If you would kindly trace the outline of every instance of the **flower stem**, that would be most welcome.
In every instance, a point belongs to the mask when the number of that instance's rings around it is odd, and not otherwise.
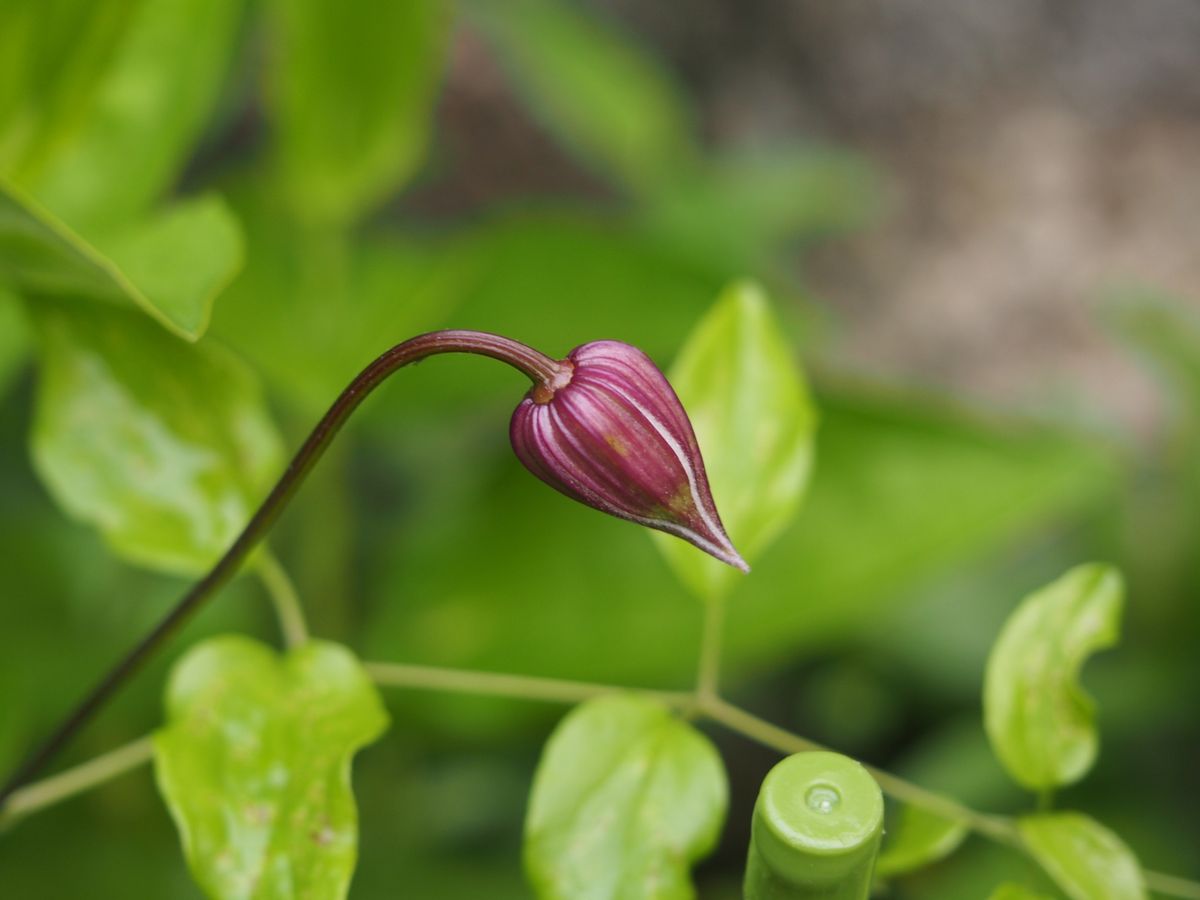
[[[897,800],[954,821],[958,821],[998,842],[1012,846],[1019,844],[1018,832],[1007,818],[977,812],[951,799],[925,789],[875,767],[864,765],[886,794]],[[823,745],[797,735],[753,715],[732,704],[715,697],[701,699],[700,710],[703,715],[752,740],[787,754],[817,750],[830,750]]]
[[[383,686],[435,690],[572,704],[614,693],[631,692],[663,703],[677,709],[688,709],[696,703],[693,693],[661,691],[575,681],[424,666],[383,663],[366,663],[365,667],[375,682]]]
[[[309,634],[302,606],[291,578],[275,556],[268,551],[264,551],[258,561],[257,572],[272,601],[283,635],[285,644],[289,649],[298,647],[308,642]]]
[[[706,698],[716,698],[718,690],[724,620],[725,616],[725,597],[720,594],[711,594],[704,599],[705,611],[702,629],[701,645],[697,676],[697,695]]]
[[[374,389],[400,368],[440,353],[466,353],[485,356],[507,363],[528,376],[538,386],[555,389],[563,377],[569,377],[570,367],[515,341],[496,335],[471,331],[441,331],[421,335],[393,347],[367,366],[346,388],[314,428],[248,524],[210,571],[192,586],[156,627],[120,659],[37,749],[22,763],[0,790],[0,807],[18,787],[35,777],[133,674],[198,611],[203,604],[238,572],[243,562],[263,539],[347,419]]]
[[[549,678],[414,665],[370,662],[363,664],[374,681],[381,686],[462,693],[571,704],[614,693],[627,692],[658,701],[683,712],[694,711],[733,732],[785,754],[829,748],[781,728],[715,696],[701,697],[698,693],[654,690]],[[0,808],[0,830],[14,823],[20,818],[95,787],[152,759],[152,736],[147,736],[58,775],[16,790]],[[865,766],[886,794],[903,803],[961,823],[981,835],[1024,852],[1014,822],[1007,817],[983,813],[879,769]],[[1183,900],[1200,900],[1200,883],[1147,869],[1144,873],[1145,885],[1154,893]]]
[[[0,830],[6,828],[25,816],[104,783],[138,767],[152,758],[153,750],[152,736],[145,736],[50,778],[14,791],[0,810]]]

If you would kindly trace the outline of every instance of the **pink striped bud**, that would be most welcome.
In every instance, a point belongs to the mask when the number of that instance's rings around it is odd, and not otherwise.
[[[570,352],[557,379],[535,385],[514,412],[510,426],[511,442],[518,458],[535,476],[566,495],[603,512],[681,537],[718,559],[745,572],[750,570],[727,536],[715,506],[694,432],[683,408],[666,378],[641,350],[619,341],[604,340],[584,344]]]

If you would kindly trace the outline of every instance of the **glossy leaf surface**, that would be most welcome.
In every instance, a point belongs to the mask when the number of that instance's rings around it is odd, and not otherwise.
[[[1094,720],[1094,703],[1078,683],[1079,672],[1089,654],[1117,643],[1124,590],[1120,574],[1110,566],[1091,564],[1074,568],[1054,582],[1024,599],[1005,625],[988,659],[983,698],[986,731],[997,756],[1014,779],[1031,790],[1045,790],[1080,780],[1094,762],[1099,743]]]
[[[804,378],[760,288],[744,283],[729,287],[690,335],[668,375],[694,426],[718,512],[733,543],[751,565],[792,518],[803,496],[812,463],[816,417]],[[655,540],[683,582],[703,597],[722,593],[733,584],[738,575],[690,546],[655,535]]]
[[[525,829],[525,863],[539,897],[548,900],[659,900],[694,897],[689,867],[713,848],[727,807],[727,784],[721,760],[709,740],[656,702],[631,696],[611,696],[584,703],[565,718],[547,744],[535,777]]]
[[[1114,833],[1085,815],[1071,812],[1032,815],[1019,821],[1020,835],[1032,854],[1060,888],[1073,900],[1143,900],[1146,896],[1141,869],[1133,854]]]
[[[192,874],[209,896],[223,900],[284,900],[288,898],[336,899],[346,895],[357,857],[357,815],[349,774],[354,753],[380,736],[389,723],[382,702],[363,668],[349,651],[336,644],[314,641],[281,657],[266,646],[238,635],[210,639],[190,651],[174,669],[167,691],[167,724],[155,737],[156,779],[178,828]]]
[[[88,303],[42,300],[30,304],[40,344],[41,369],[32,440],[34,464],[50,492],[69,514],[98,528],[112,547],[126,558],[155,569],[192,574],[205,571],[243,526],[281,467],[280,444],[254,378],[234,356],[212,344],[190,345],[170,335],[138,313]]]
[[[155,216],[105,238],[101,247],[88,242],[24,193],[0,181],[0,285],[26,294],[75,295],[138,306],[172,332],[195,341],[207,327],[213,300],[242,264],[241,230],[222,200],[214,196],[203,196],[179,202]]]
[[[267,5],[278,33],[279,47],[267,89],[278,134],[282,179],[289,198],[304,218],[319,222],[345,222],[379,202],[416,168],[424,153],[430,131],[430,113],[441,69],[449,13],[442,0],[415,0],[382,4],[369,0],[346,0],[334,4],[319,0],[275,0]]]

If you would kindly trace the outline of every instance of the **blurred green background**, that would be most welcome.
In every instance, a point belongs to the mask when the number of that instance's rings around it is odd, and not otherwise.
[[[1061,800],[1113,826],[1150,868],[1200,878],[1197,545],[1200,533],[1200,281],[1194,237],[1199,234],[1200,18],[1189,3],[1021,5],[1005,11],[947,0],[795,4],[698,2],[693,10],[624,2],[369,0],[5,0],[0,16],[0,766],[6,769],[187,584],[120,561],[91,528],[68,519],[39,481],[28,452],[39,382],[32,297],[136,303],[153,315],[159,362],[228,350],[248,363],[290,450],[359,367],[398,340],[440,326],[500,331],[557,355],[586,340],[615,337],[642,346],[664,367],[725,284],[746,275],[762,281],[813,383],[820,414],[815,473],[802,512],[731,598],[724,680],[730,698],[803,734],[995,812],[1029,808],[988,752],[978,708],[985,658],[1002,622],[1021,597],[1079,560],[1109,559],[1127,574],[1130,598],[1121,646],[1090,664],[1084,679],[1099,703],[1103,750],[1095,773]],[[523,380],[489,362],[458,359],[408,369],[365,405],[278,527],[273,546],[296,580],[314,631],[370,658],[685,689],[693,674],[702,613],[640,530],[576,506],[534,481],[511,457],[505,427]],[[563,710],[533,704],[387,691],[394,727],[355,762],[362,845],[353,897],[524,897],[519,828],[540,744]],[[28,820],[0,839],[0,882],[5,897],[195,897],[168,817],[145,770]],[[98,719],[68,755],[81,761],[153,728],[168,663],[199,636],[234,629],[277,639],[262,591],[248,579],[235,583]],[[713,730],[730,771],[733,805],[718,851],[697,871],[701,897],[737,897],[754,795],[775,755]],[[982,897],[1004,878],[1027,879],[1030,863],[974,838],[949,860],[890,885],[890,897]]]

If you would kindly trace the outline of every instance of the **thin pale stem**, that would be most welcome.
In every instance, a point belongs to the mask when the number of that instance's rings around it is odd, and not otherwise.
[[[696,712],[738,734],[785,754],[829,748],[779,727],[713,695],[702,697],[697,693],[629,688],[615,685],[425,666],[374,662],[364,664],[372,679],[380,686],[440,691],[569,704],[623,692],[654,699],[683,712]],[[53,777],[16,790],[0,810],[0,830],[27,815],[88,790],[148,762],[152,757],[152,738],[147,736]],[[985,837],[1026,852],[1012,818],[983,813],[876,768],[865,766],[884,792],[896,800],[961,823]],[[1154,893],[1183,900],[1200,900],[1200,883],[1154,871],[1144,871],[1145,885]]]
[[[0,829],[7,827],[23,817],[98,786],[140,766],[152,759],[153,749],[152,736],[146,736],[49,778],[14,791],[0,810]]]
[[[610,694],[625,692],[658,700],[674,708],[686,710],[695,704],[695,696],[690,692],[660,691],[576,681],[392,663],[366,663],[365,667],[374,681],[382,686],[435,690],[571,704]]]
[[[537,386],[558,387],[563,377],[569,377],[570,363],[558,362],[531,348],[498,335],[468,331],[442,331],[422,335],[393,347],[365,368],[340,395],[307,438],[265,500],[236,539],[208,573],[195,583],[153,630],[143,638],[103,676],[77,706],[11,776],[0,791],[0,806],[15,790],[38,774],[129,678],[223,586],[237,573],[245,560],[266,535],[342,426],[368,395],[398,369],[437,354],[464,353],[486,356],[507,363],[527,375]]]
[[[697,676],[697,692],[700,697],[714,698],[718,695],[723,632],[726,605],[724,595],[714,594],[705,598],[705,611],[702,629],[701,645]]]
[[[1020,844],[1014,825],[1006,818],[977,812],[951,799],[918,786],[877,768],[864,766],[876,780],[882,790],[895,799],[951,820],[962,822],[966,826],[999,842],[1013,846]],[[700,706],[701,713],[748,738],[784,753],[790,753],[830,749],[820,744],[794,734],[718,698],[702,698]]]
[[[1200,900],[1200,883],[1163,873],[1152,871],[1144,871],[1144,881],[1147,888],[1154,893],[1183,900]]]
[[[272,602],[287,648],[296,648],[308,642],[310,636],[302,607],[296,589],[287,572],[274,555],[269,552],[263,552],[259,558],[257,568],[258,574]]]

